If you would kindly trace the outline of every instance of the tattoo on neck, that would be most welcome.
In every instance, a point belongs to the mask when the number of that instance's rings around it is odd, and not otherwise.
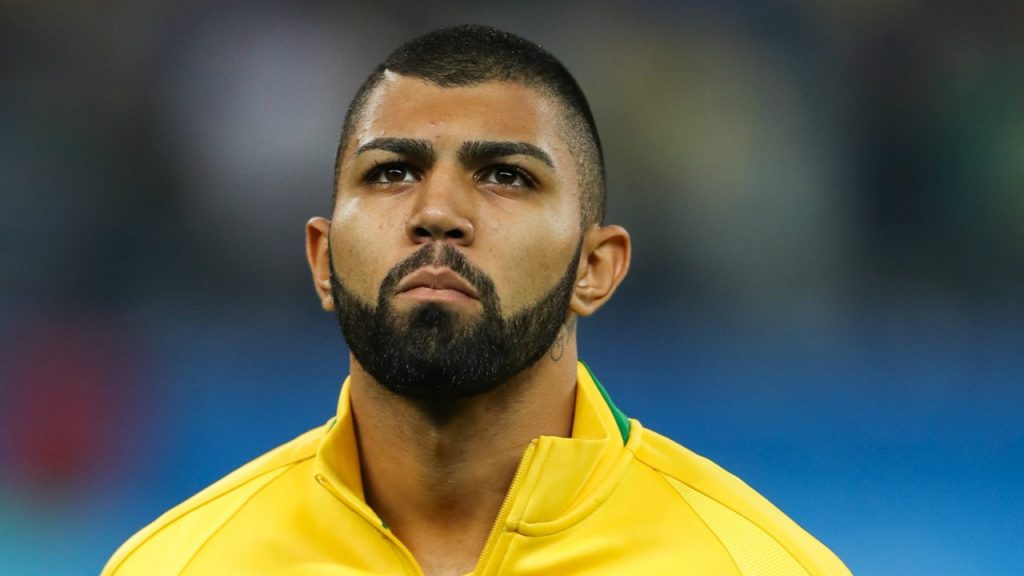
[[[549,350],[549,358],[554,362],[559,361],[564,355],[565,347],[570,336],[574,334],[576,323],[576,318],[572,318],[561,326],[555,341]]]

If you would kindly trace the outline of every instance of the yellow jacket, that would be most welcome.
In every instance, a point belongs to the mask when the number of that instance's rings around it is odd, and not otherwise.
[[[623,416],[582,362],[577,372],[577,393],[572,438],[539,437],[528,446],[473,575],[685,575],[746,576],[849,575],[849,571],[832,553],[744,483],[708,460]],[[347,384],[342,390],[336,418],[254,460],[168,512],[124,543],[106,565],[102,576],[423,574],[413,557],[364,501]]]

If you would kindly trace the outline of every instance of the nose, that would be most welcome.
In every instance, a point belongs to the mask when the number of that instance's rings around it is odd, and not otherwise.
[[[457,174],[448,175],[436,169],[434,174],[429,175],[420,185],[415,198],[413,209],[406,224],[407,234],[415,243],[420,244],[432,241],[445,241],[456,245],[467,246],[473,242],[475,230],[471,216],[474,202],[473,191],[468,184],[460,181]]]

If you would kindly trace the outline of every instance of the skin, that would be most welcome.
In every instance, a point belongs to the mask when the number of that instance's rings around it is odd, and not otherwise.
[[[307,225],[307,254],[317,294],[325,310],[333,310],[329,280],[332,265],[348,288],[367,302],[375,303],[381,281],[390,268],[428,242],[447,242],[493,279],[505,318],[526,307],[554,286],[564,272],[582,236],[582,251],[565,325],[546,356],[510,380],[482,395],[437,405],[396,395],[378,383],[352,357],[350,388],[366,499],[409,549],[427,574],[464,574],[474,569],[526,445],[539,435],[570,436],[575,394],[576,318],[593,313],[608,300],[627,272],[630,254],[629,234],[619,226],[590,226],[581,231],[577,168],[561,129],[564,112],[557,101],[521,84],[494,81],[467,87],[444,88],[416,79],[389,73],[368,100],[345,151],[337,184],[337,199],[331,219],[313,218]],[[461,322],[473,322],[482,311],[478,301],[459,292],[421,288],[394,296],[394,307],[401,313],[425,301],[439,302],[457,312]],[[549,160],[527,153],[467,153],[467,141],[527,144]],[[404,145],[397,153],[392,139],[432,150],[424,155]],[[389,170],[373,170],[379,163],[389,163]],[[333,249],[333,264],[328,254],[328,243]]]

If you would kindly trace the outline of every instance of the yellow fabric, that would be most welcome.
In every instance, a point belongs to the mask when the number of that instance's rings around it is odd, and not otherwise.
[[[769,534],[733,510],[673,478],[667,478],[670,484],[682,495],[695,511],[715,533],[732,556],[742,574],[753,576],[770,575],[807,576],[808,572],[782,545]]]
[[[576,408],[572,438],[539,437],[525,452],[511,490],[473,575],[543,575],[704,574],[718,576],[786,576],[849,575],[842,563],[827,549],[741,481],[710,462],[631,420],[628,441],[624,444],[612,412],[586,368],[581,364],[577,373]],[[292,575],[423,574],[412,556],[364,501],[347,383],[342,390],[335,419],[256,459],[160,517],[123,544],[106,565],[102,576],[219,575]]]

